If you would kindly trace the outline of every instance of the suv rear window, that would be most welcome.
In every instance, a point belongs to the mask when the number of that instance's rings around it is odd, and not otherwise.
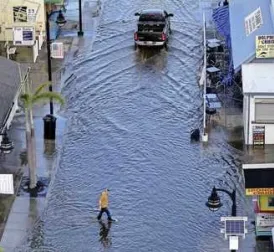
[[[147,14],[141,14],[139,18],[139,21],[158,21],[163,22],[165,21],[165,17],[160,13],[153,13],[149,14],[145,13]]]
[[[165,26],[165,24],[163,23],[158,23],[158,25],[156,25],[140,24],[138,26],[138,31],[143,32],[162,32]]]

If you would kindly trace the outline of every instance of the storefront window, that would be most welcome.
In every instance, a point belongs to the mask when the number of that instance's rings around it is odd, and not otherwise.
[[[268,99],[264,98],[266,99],[255,99],[255,121],[258,122],[274,122],[274,99]]]
[[[274,207],[274,197],[268,197],[268,207]]]
[[[27,22],[27,7],[25,6],[15,6],[17,7],[13,7],[13,16],[14,22]]]

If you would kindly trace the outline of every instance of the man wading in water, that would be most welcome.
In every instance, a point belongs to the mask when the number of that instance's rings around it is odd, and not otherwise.
[[[100,220],[102,216],[103,213],[105,212],[107,214],[108,218],[109,221],[113,221],[113,220],[110,213],[108,209],[108,197],[109,191],[110,190],[106,189],[101,193],[99,201],[99,209],[100,211],[97,217],[98,220]]]

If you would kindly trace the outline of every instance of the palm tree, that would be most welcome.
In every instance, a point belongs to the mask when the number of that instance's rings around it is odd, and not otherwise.
[[[29,182],[29,189],[33,189],[37,187],[36,165],[36,153],[35,134],[33,116],[33,105],[40,103],[47,102],[51,99],[57,102],[62,105],[64,104],[64,99],[59,93],[46,91],[44,89],[51,83],[47,82],[37,87],[33,93],[30,91],[29,84],[25,85],[25,92],[20,97],[23,102],[25,112],[26,130],[26,135],[27,155],[29,170],[30,181]]]

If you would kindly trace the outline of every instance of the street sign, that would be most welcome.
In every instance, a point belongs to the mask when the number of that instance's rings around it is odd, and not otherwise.
[[[267,195],[274,195],[274,188],[246,188],[245,191],[246,196],[252,196]]]
[[[27,11],[27,19],[29,23],[35,23],[36,21],[36,10],[32,8],[28,8]]]
[[[14,27],[13,30],[13,44],[17,46],[30,46],[34,45],[35,37],[34,27]]]
[[[264,145],[265,143],[265,126],[253,126],[253,145]]]
[[[12,194],[13,196],[14,192],[14,189],[13,174],[0,174],[0,194]]]
[[[256,58],[274,58],[274,35],[258,35],[260,36],[256,36]]]
[[[64,57],[64,50],[63,43],[61,42],[53,42],[51,45],[51,56],[52,58],[56,58],[63,59]]]

